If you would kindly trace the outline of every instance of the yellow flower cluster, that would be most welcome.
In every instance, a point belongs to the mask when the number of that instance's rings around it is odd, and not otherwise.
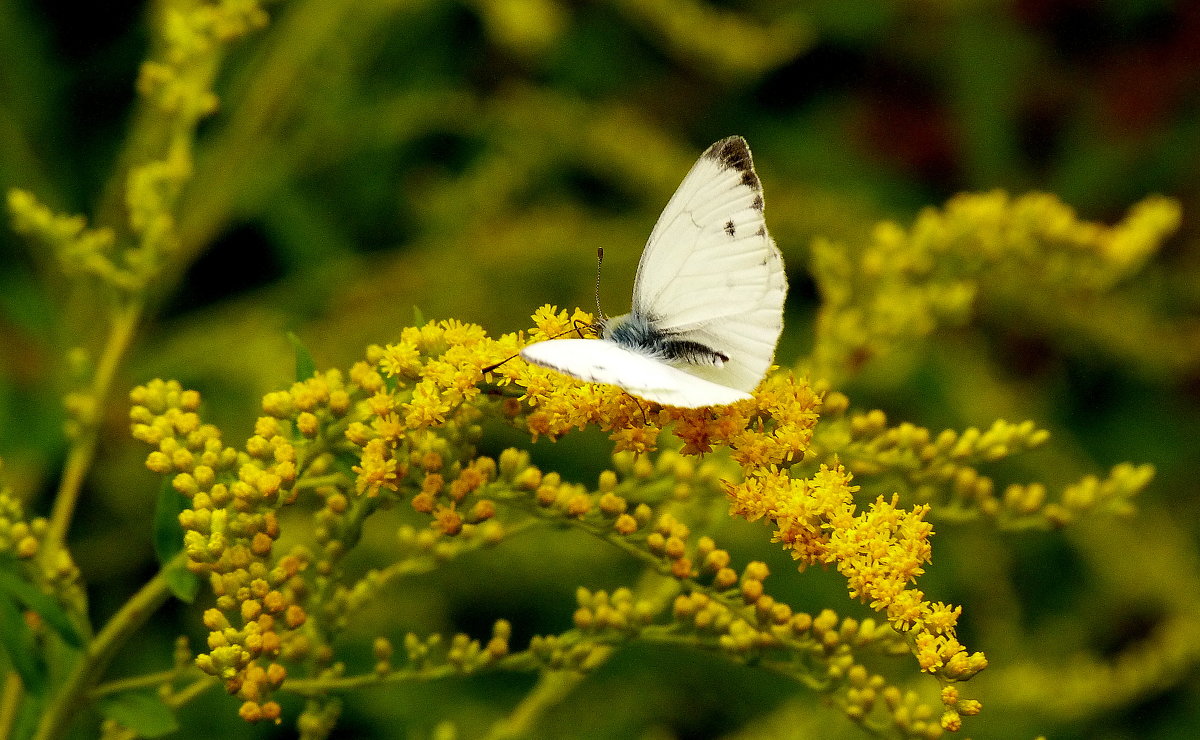
[[[636,24],[653,30],[649,37],[658,40],[666,52],[678,58],[680,63],[694,66],[705,75],[751,79],[799,55],[812,44],[815,37],[808,19],[784,12],[765,25],[756,23],[741,13],[693,0],[642,0],[638,2],[621,2],[616,5],[619,11],[633,16]],[[728,38],[741,39],[737,44],[727,43]]]
[[[679,455],[699,455],[726,446],[746,477],[738,483],[725,483],[732,513],[752,520],[765,517],[776,525],[776,537],[803,565],[832,564],[847,577],[850,593],[886,615],[897,630],[932,639],[913,643],[921,667],[950,680],[964,680],[987,664],[981,654],[970,655],[953,637],[959,609],[925,600],[922,591],[910,587],[930,559],[932,526],[923,521],[929,506],[919,506],[908,512],[898,507],[899,498],[878,499],[863,512],[857,510],[847,468],[822,466],[811,478],[792,478],[788,466],[802,459],[809,446],[821,401],[808,385],[783,372],[770,376],[756,392],[753,400],[722,408],[718,415],[710,409],[657,409],[652,416],[657,425],[670,426],[683,445]],[[592,423],[616,431],[613,436],[619,450],[651,450],[659,430],[641,422],[621,390],[581,383],[540,368],[524,365],[503,372],[503,377],[526,391],[522,398],[536,409],[526,415],[532,434],[557,434]],[[665,558],[665,571],[682,580],[698,574],[684,544],[688,528],[668,517],[660,519],[646,535],[650,508],[642,506],[629,515],[624,498],[595,499],[604,494],[605,482],[594,497],[578,486],[563,483],[554,472],[543,476],[534,468],[521,471],[539,504],[571,517],[585,517],[596,507],[620,515],[609,525],[617,534],[644,536],[648,551]],[[538,334],[549,337],[591,317],[578,311],[572,316],[547,305],[534,316]],[[991,446],[1004,430],[995,429],[983,441]],[[644,435],[639,445],[627,444],[639,432]],[[718,582],[730,580],[718,569]],[[1004,438],[1012,445],[1013,433]]]
[[[7,203],[14,231],[27,237],[37,239],[52,250],[65,274],[94,276],[107,283],[128,288],[136,284],[137,278],[128,269],[113,263],[113,253],[116,237],[112,229],[106,227],[88,228],[85,217],[56,214],[29,192],[14,188],[7,192]]]
[[[518,501],[522,490],[532,491],[542,513],[560,519],[564,518],[621,546],[688,587],[673,603],[676,624],[734,658],[746,659],[777,648],[785,664],[798,651],[829,661],[829,679],[845,692],[852,717],[880,711],[907,737],[936,737],[977,708],[973,702],[957,699],[945,710],[941,723],[930,721],[934,712],[876,678],[846,683],[849,671],[858,677],[864,669],[854,670],[854,650],[870,645],[916,653],[919,664],[946,682],[966,680],[987,665],[981,653],[970,655],[953,635],[959,608],[924,601],[922,592],[908,587],[929,560],[931,527],[922,520],[929,508],[899,509],[896,501],[877,501],[865,511],[856,514],[849,477],[843,468],[823,468],[810,479],[793,479],[775,468],[757,469],[739,485],[718,480],[710,468],[707,486],[729,491],[734,512],[748,518],[770,517],[779,527],[776,536],[806,563],[834,564],[847,578],[851,592],[888,616],[891,626],[837,619],[830,611],[817,618],[794,611],[765,592],[766,565],[752,562],[740,574],[731,567],[732,556],[707,536],[694,538],[689,527],[669,513],[656,514],[647,503],[630,504],[627,495],[654,496],[658,484],[672,485],[668,501],[684,501],[691,493],[677,488],[697,481],[694,458],[666,451],[654,462],[620,453],[614,457],[618,472],[604,471],[594,492],[528,465],[528,454],[509,449],[499,457],[500,481],[513,481],[513,491],[496,493],[498,499]],[[585,634],[611,640],[616,633],[654,639],[653,606],[621,588],[611,594],[579,590],[574,625]]]
[[[16,232],[39,239],[52,249],[67,275],[90,275],[125,293],[136,293],[157,271],[162,255],[176,248],[174,205],[182,185],[191,177],[193,131],[199,120],[216,110],[217,100],[211,89],[215,68],[212,61],[220,45],[266,24],[266,15],[256,2],[193,3],[176,1],[163,3],[162,60],[143,63],[138,83],[138,92],[162,114],[169,129],[164,151],[130,168],[125,192],[129,228],[138,238],[135,244],[118,244],[116,231],[111,227],[88,228],[84,217],[55,214],[25,190],[11,189],[6,196]]]
[[[1103,479],[1091,474],[1065,488],[1056,502],[1042,483],[1010,484],[998,493],[993,479],[981,473],[977,467],[1038,448],[1047,442],[1050,433],[1029,421],[1015,423],[999,420],[986,429],[945,430],[935,434],[926,428],[905,422],[889,427],[885,413],[878,410],[847,414],[849,400],[841,393],[831,393],[826,396],[825,413],[814,432],[811,449],[818,460],[836,456],[864,486],[895,488],[897,478],[906,482],[915,498],[939,506],[939,515],[949,520],[984,516],[1003,528],[1056,527],[1068,524],[1089,511],[1103,510],[1120,514],[1130,512],[1130,500],[1146,488],[1155,473],[1152,465],[1119,464]]]
[[[536,440],[540,436],[557,437],[572,429],[592,425],[609,432],[617,451],[648,452],[657,449],[659,432],[667,426],[684,443],[683,454],[702,454],[720,447],[730,447],[734,460],[743,465],[781,464],[801,457],[816,423],[820,400],[807,384],[789,375],[770,376],[757,391],[753,399],[724,407],[720,411],[663,407],[639,401],[615,386],[586,383],[547,369],[523,362],[503,365],[495,371],[502,388],[510,383],[524,389],[520,399],[533,408],[527,412],[518,404],[507,409],[508,415],[522,423]],[[577,308],[571,315],[547,304],[532,316],[536,327],[529,335],[532,342],[592,324],[593,316]]]
[[[405,329],[397,343],[367,348],[368,361],[356,363],[349,374],[354,384],[371,395],[361,404],[362,418],[349,423],[344,436],[359,449],[355,487],[357,494],[373,499],[385,492],[404,492],[414,510],[429,515],[433,529],[446,535],[474,534],[474,526],[493,518],[496,508],[488,499],[473,496],[496,477],[495,462],[489,458],[474,456],[473,445],[480,433],[477,423],[484,403],[478,385],[486,366],[500,360],[517,347],[515,336],[498,341],[487,338],[480,327],[450,320]]]
[[[223,681],[228,691],[244,699],[241,715],[248,719],[277,719],[280,711],[278,703],[266,700],[286,676],[286,669],[276,660],[280,655],[303,655],[307,638],[298,630],[308,618],[300,600],[307,589],[300,575],[311,558],[299,549],[281,557],[273,549],[280,532],[276,510],[295,499],[295,483],[305,460],[300,459],[291,428],[305,429],[304,415],[336,419],[347,412],[350,400],[339,373],[331,372],[294,385],[290,391],[269,395],[263,401],[268,415],[260,418],[243,451],[224,445],[217,427],[203,423],[197,413],[201,396],[173,382],[153,381],[130,392],[132,436],[155,448],[146,459],[148,469],[170,477],[172,487],[189,501],[179,515],[189,570],[207,576],[217,598],[216,607],[205,612],[209,652],[196,657],[198,667]]]
[[[224,446],[216,429],[200,422],[198,394],[158,380],[133,391],[133,435],[155,447],[146,462],[189,501],[180,517],[190,569],[209,576],[218,603],[205,614],[210,650],[195,661],[243,699],[242,716],[252,720],[275,718],[280,710],[270,696],[288,674],[282,663],[329,650],[325,634],[303,628],[311,617],[332,634],[390,578],[431,568],[456,552],[498,542],[509,529],[496,518],[500,504],[585,530],[618,546],[690,590],[674,602],[672,624],[654,624],[655,607],[625,591],[579,593],[575,627],[589,639],[537,638],[529,654],[568,665],[596,665],[606,657],[605,643],[682,627],[733,657],[781,649],[784,664],[800,649],[830,657],[830,678],[867,713],[878,706],[908,707],[870,677],[845,684],[856,646],[908,644],[922,666],[948,682],[967,678],[985,665],[981,655],[969,656],[953,636],[958,609],[927,601],[912,585],[929,558],[927,506],[907,511],[882,498],[859,512],[847,468],[827,465],[806,479],[788,472],[810,449],[822,398],[788,372],[768,377],[750,400],[723,409],[673,409],[635,401],[618,389],[585,384],[519,361],[498,365],[524,344],[520,334],[491,340],[479,327],[449,320],[404,329],[396,343],[374,347],[345,375],[329,371],[267,396],[253,435],[242,450]],[[888,616],[890,627],[797,614],[764,592],[765,565],[754,562],[738,573],[729,554],[665,508],[713,500],[694,492],[727,493],[734,513],[749,519],[768,518],[776,525],[776,537],[804,564],[832,564],[846,576],[852,594]],[[536,435],[557,436],[577,426],[596,425],[613,433],[615,468],[601,474],[595,491],[530,465],[528,453],[510,449],[494,459],[476,454],[482,417],[489,413]],[[330,577],[373,509],[392,500],[401,500],[429,523],[425,530],[401,527],[401,559],[351,584],[329,582],[315,595],[304,569]],[[280,534],[277,510],[310,489],[322,500],[312,532],[318,553],[298,549],[280,558],[273,547]],[[506,634],[496,633],[486,647],[460,635],[444,654],[414,638],[405,642],[411,665],[435,654],[447,669],[472,670],[508,654]],[[592,317],[546,306],[535,315],[531,338],[548,337],[588,323]],[[671,428],[679,447],[650,457],[662,428]],[[331,461],[352,453],[352,480],[337,472]],[[390,649],[380,649],[377,669],[391,676]],[[696,458],[722,448],[730,452],[701,462]],[[938,724],[921,721],[916,738]]]
[[[158,124],[168,130],[161,149],[131,168],[126,183],[125,198],[131,232],[137,236],[136,245],[126,256],[131,265],[147,276],[155,271],[162,255],[174,251],[178,245],[174,206],[183,185],[191,177],[195,126],[217,109],[218,99],[211,89],[218,66],[214,63],[224,45],[266,24],[267,15],[256,0],[210,3],[170,0],[157,10],[163,18],[158,30],[162,47],[156,58],[142,63],[137,84],[139,95],[150,104],[147,109],[162,118]]]
[[[0,485],[0,554],[15,556],[18,560],[30,560],[38,554],[41,540],[45,534],[48,524],[44,518],[38,517],[30,521],[26,521],[21,503],[8,487]]]
[[[816,564],[833,565],[847,578],[849,593],[884,614],[898,631],[934,639],[915,642],[918,661],[923,669],[953,680],[967,679],[987,664],[981,653],[969,656],[953,636],[960,608],[925,601],[923,592],[908,587],[921,575],[931,555],[932,526],[923,521],[930,508],[926,504],[907,511],[898,507],[898,495],[889,500],[880,497],[864,511],[857,512],[850,474],[843,466],[831,468],[824,465],[810,478],[793,478],[785,471],[770,470],[749,475],[740,483],[727,485],[732,513],[753,520],[766,517],[776,525],[775,541],[783,543],[803,567]]]
[[[474,496],[496,478],[496,464],[488,458],[473,458],[473,443],[478,435],[477,421],[491,402],[495,413],[527,429],[534,438],[542,435],[557,436],[573,428],[593,424],[610,431],[619,451],[645,452],[656,448],[660,427],[674,423],[674,434],[684,442],[683,453],[693,455],[729,445],[737,462],[769,466],[801,457],[817,418],[818,398],[807,385],[787,376],[769,380],[754,400],[715,413],[707,409],[648,408],[616,388],[585,383],[516,360],[492,371],[498,384],[485,396],[479,388],[485,369],[517,353],[522,343],[515,334],[490,340],[478,326],[443,320],[403,330],[398,343],[368,348],[367,361],[358,363],[349,374],[355,385],[372,394],[364,403],[366,418],[349,423],[345,436],[362,450],[354,469],[358,494],[374,497],[385,491],[411,490],[410,503],[415,510],[430,516],[433,529],[451,535],[491,517],[495,508],[486,497]],[[573,315],[546,305],[535,314],[530,338],[545,338],[591,324],[592,316],[578,309]],[[556,476],[534,485],[539,503],[558,500],[560,483]],[[566,495],[567,510],[581,516],[592,509],[591,503]],[[513,385],[523,390],[517,397],[506,391]],[[621,520],[621,527],[632,527],[628,518]]]
[[[813,245],[814,273],[824,300],[818,320],[813,372],[815,377],[837,383],[898,343],[923,337],[939,325],[964,321],[979,289],[1027,302],[1033,295],[1060,305],[1066,295],[1088,294],[1103,290],[1138,268],[1180,224],[1180,204],[1167,198],[1151,197],[1134,206],[1123,221],[1112,227],[1080,220],[1071,208],[1052,195],[1035,192],[1014,198],[999,190],[987,193],[957,195],[941,210],[925,209],[908,230],[890,221],[877,225],[868,245],[850,246],[819,240]],[[987,282],[978,280],[986,269]]]

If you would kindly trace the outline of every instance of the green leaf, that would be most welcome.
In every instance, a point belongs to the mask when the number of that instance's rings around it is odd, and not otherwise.
[[[179,522],[179,514],[187,506],[187,500],[175,490],[170,478],[164,478],[163,484],[160,490],[154,517],[154,544],[156,555],[161,566],[165,567],[164,576],[171,591],[180,600],[189,603],[193,601],[199,589],[200,582],[197,576],[189,571],[181,564],[169,567],[170,562],[183,548],[183,529]]]
[[[296,353],[295,372],[297,381],[302,381],[313,377],[316,371],[316,366],[310,352],[294,332],[288,332],[287,336],[294,348]]]
[[[177,598],[187,603],[192,603],[198,593],[201,583],[200,577],[187,569],[184,565],[179,565],[168,568],[164,573],[167,584]]]
[[[418,306],[414,305],[413,308],[413,319],[415,327],[422,327],[426,322],[423,313]]]
[[[25,620],[17,603],[6,596],[0,596],[0,648],[6,653],[13,668],[20,677],[25,688],[30,694],[40,695],[45,691],[46,677],[46,668],[37,650],[33,634]]]
[[[154,514],[154,549],[160,565],[166,565],[183,547],[183,530],[178,518],[186,505],[186,499],[173,487],[171,477],[164,477],[159,493]]]
[[[333,460],[335,468],[340,472],[352,480],[357,479],[357,474],[353,468],[361,463],[360,456],[349,450],[341,449],[335,449]]]
[[[13,601],[36,613],[71,647],[80,648],[84,645],[82,638],[59,603],[53,598],[37,589],[34,585],[12,573],[0,571],[0,594],[6,595]]]
[[[98,700],[98,708],[103,716],[118,723],[142,737],[151,738],[160,737],[179,730],[179,724],[173,710],[162,702],[155,692],[151,690],[124,692],[103,697]]]

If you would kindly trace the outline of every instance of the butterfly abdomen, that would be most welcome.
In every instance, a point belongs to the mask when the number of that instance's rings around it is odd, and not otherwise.
[[[656,328],[651,320],[633,313],[609,319],[604,324],[604,338],[626,348],[676,366],[685,365],[720,367],[729,360],[727,355],[699,342],[677,338],[670,333]]]

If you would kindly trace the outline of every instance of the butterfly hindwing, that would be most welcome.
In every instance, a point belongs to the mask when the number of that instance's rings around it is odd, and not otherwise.
[[[724,405],[750,397],[746,393],[705,380],[647,356],[622,347],[610,341],[598,339],[562,339],[535,343],[524,348],[520,354],[525,360],[586,381],[616,385],[641,398],[668,406],[689,407]]]

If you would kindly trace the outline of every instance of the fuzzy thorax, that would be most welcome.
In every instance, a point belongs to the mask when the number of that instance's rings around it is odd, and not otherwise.
[[[611,341],[625,348],[662,361],[673,366],[683,366],[687,365],[721,367],[729,358],[726,354],[701,343],[680,338],[675,334],[657,327],[653,319],[632,313],[606,319],[603,323],[601,333],[603,339]]]

